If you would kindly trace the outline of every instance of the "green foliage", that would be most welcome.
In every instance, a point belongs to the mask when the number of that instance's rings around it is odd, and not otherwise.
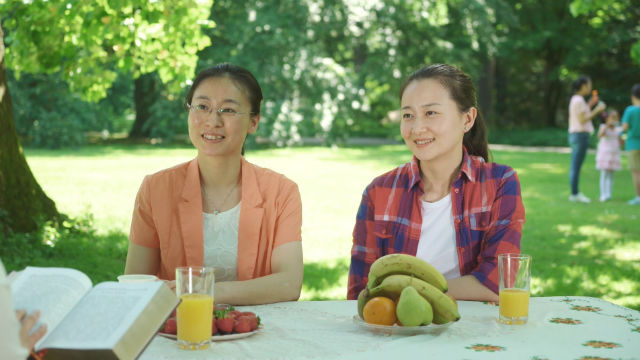
[[[82,145],[86,142],[85,133],[90,131],[103,132],[125,131],[130,126],[125,119],[126,113],[131,107],[131,81],[125,77],[119,77],[108,92],[109,96],[97,103],[84,101],[76,94],[71,92],[59,73],[45,74],[23,74],[19,80],[14,77],[12,71],[7,70],[8,80],[8,85],[11,90],[16,130],[23,140],[22,144],[48,148],[58,148]]]
[[[68,219],[59,224],[48,222],[41,225],[38,230],[31,233],[11,233],[0,239],[0,257],[8,271],[20,270],[27,266],[33,266],[54,267],[59,266],[75,268],[88,274],[94,283],[105,281],[115,281],[115,276],[124,272],[124,264],[126,257],[126,235],[119,233],[113,233],[102,235],[96,233],[91,215],[88,214],[76,219]]]
[[[212,3],[193,0],[181,3],[175,0],[122,2],[34,1],[28,6],[19,0],[6,0],[0,3],[7,40],[7,65],[18,74],[26,72],[52,73],[71,85],[70,91],[92,99],[103,96],[114,78],[136,79],[140,74],[156,72],[164,83],[145,127],[145,135],[169,140],[187,132],[181,103],[197,62],[198,70],[226,61],[246,67],[260,80],[265,98],[258,133],[247,140],[252,147],[258,136],[280,146],[295,144],[303,137],[317,137],[338,144],[350,137],[394,137],[395,125],[384,118],[399,107],[398,90],[404,77],[425,64],[440,62],[456,65],[472,76],[478,90],[480,109],[491,128],[507,131],[513,129],[566,128],[570,83],[581,73],[589,74],[605,103],[621,111],[629,103],[629,89],[640,75],[640,14],[632,0],[463,0],[354,2],[350,0],[282,1],[219,0]],[[115,123],[101,128],[126,129],[134,110],[131,100],[108,120]],[[130,96],[131,87],[121,89]],[[118,96],[119,89],[108,94]]]
[[[173,141],[176,136],[183,135],[188,135],[187,118],[188,115],[183,106],[186,91],[183,96],[175,96],[166,92],[161,95],[161,100],[156,102],[151,108],[152,115],[145,125],[149,132],[151,138],[160,138],[167,141]]]
[[[199,69],[223,62],[231,62],[245,67],[255,74],[262,87],[265,98],[262,109],[262,119],[257,135],[268,139],[281,146],[296,143],[302,136],[315,136],[324,137],[331,143],[348,135],[348,128],[353,121],[353,114],[366,110],[366,102],[357,84],[353,83],[353,73],[330,55],[330,45],[345,46],[350,39],[345,29],[347,19],[342,1],[303,2],[291,0],[276,2],[264,2],[219,0],[215,2],[212,11],[212,18],[218,26],[208,31],[214,45],[200,53]],[[323,36],[340,39],[341,43],[324,41]]]
[[[179,91],[193,75],[197,59],[197,52],[210,44],[209,39],[202,34],[202,28],[214,26],[207,20],[212,0],[105,1],[89,2],[81,0],[36,0],[27,2],[20,0],[5,0],[0,5],[5,34],[6,64],[19,77],[23,73],[48,73],[59,72],[72,91],[91,101],[96,101],[105,97],[108,89],[120,73],[130,74],[135,78],[142,74],[158,71],[161,79],[175,91]]]

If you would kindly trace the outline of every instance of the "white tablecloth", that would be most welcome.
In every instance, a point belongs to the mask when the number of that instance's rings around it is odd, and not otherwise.
[[[139,359],[334,359],[401,359],[420,354],[420,358],[447,359],[640,359],[640,312],[599,299],[586,297],[540,297],[531,299],[530,318],[526,325],[514,326],[502,325],[497,322],[498,307],[487,303],[459,301],[461,320],[445,328],[419,335],[392,335],[373,332],[353,321],[357,313],[355,301],[328,301],[292,302],[239,308],[253,311],[261,317],[264,327],[260,332],[247,338],[213,343],[210,349],[199,351],[179,350],[174,340],[156,336]]]

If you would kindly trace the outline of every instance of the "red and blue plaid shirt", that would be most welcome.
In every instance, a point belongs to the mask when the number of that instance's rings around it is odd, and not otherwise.
[[[519,253],[522,230],[525,219],[524,208],[521,197],[519,181],[515,171],[508,166],[485,162],[481,157],[471,156],[464,150],[460,173],[451,188],[452,212],[456,237],[456,244],[461,275],[471,274],[492,291],[498,292],[498,273],[497,258],[498,254],[510,252]],[[365,190],[357,215],[353,236],[347,298],[356,299],[360,291],[366,286],[370,266],[379,257],[393,253],[416,255],[422,227],[421,200],[424,190],[417,158],[412,161],[376,178]]]

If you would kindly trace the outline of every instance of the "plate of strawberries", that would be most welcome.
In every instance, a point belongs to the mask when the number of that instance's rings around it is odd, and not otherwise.
[[[232,306],[224,304],[219,304],[214,306],[212,326],[212,341],[222,341],[238,339],[247,337],[259,332],[263,327],[258,316],[252,312],[242,312],[237,310]],[[161,336],[173,339],[177,339],[177,319],[174,313],[166,322],[158,333]]]

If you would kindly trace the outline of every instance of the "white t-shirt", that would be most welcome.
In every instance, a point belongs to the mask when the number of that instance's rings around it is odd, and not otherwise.
[[[434,203],[421,201],[422,215],[422,222],[421,233],[418,245],[416,257],[426,261],[442,273],[446,279],[450,279],[460,277],[460,273],[458,255],[456,245],[456,238],[452,210],[451,193]]]
[[[594,128],[591,120],[584,123],[580,123],[580,116],[585,117],[590,114],[590,109],[588,104],[585,100],[581,95],[574,94],[570,100],[569,109],[569,133],[583,132],[587,132],[590,134],[594,132]]]
[[[213,267],[215,270],[215,281],[233,281],[237,280],[238,248],[238,234],[241,203],[238,203],[234,208],[216,215],[203,212],[204,266]]]

